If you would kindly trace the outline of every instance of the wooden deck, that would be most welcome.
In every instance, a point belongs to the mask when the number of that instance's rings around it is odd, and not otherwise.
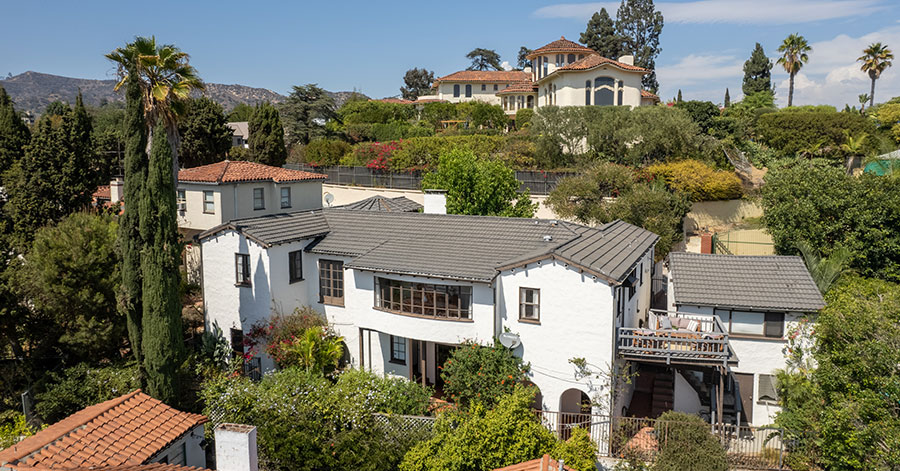
[[[737,362],[737,358],[729,344],[728,334],[716,316],[702,316],[673,312],[656,311],[652,310],[649,321],[651,328],[619,328],[617,343],[617,350],[620,355],[629,359],[670,364],[682,364],[726,366]]]

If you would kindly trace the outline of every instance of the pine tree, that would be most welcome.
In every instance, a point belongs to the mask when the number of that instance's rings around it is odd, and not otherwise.
[[[13,163],[21,159],[25,152],[25,147],[28,143],[30,139],[30,134],[20,115],[15,111],[13,103],[3,87],[0,85],[0,173],[4,172],[10,168]]]
[[[623,54],[623,39],[618,33],[614,22],[605,9],[601,8],[600,12],[595,12],[587,24],[586,30],[580,35],[580,42],[590,48],[598,52],[601,56],[615,60]]]
[[[137,204],[142,200],[143,191],[147,176],[147,156],[145,152],[147,137],[144,122],[144,110],[141,85],[137,74],[129,71],[126,87],[124,178],[124,201],[135,205],[133,210],[126,210],[119,218],[119,242],[120,268],[122,276],[119,298],[120,311],[125,315],[132,352],[141,371],[142,384],[146,376],[143,371],[142,332],[142,319],[143,313],[142,296],[141,251],[144,244],[140,231],[140,215]]]
[[[682,103],[683,99],[682,98],[682,92],[679,88],[678,90],[676,99],[676,103]]]
[[[648,69],[649,73],[643,76],[642,82],[643,88],[656,94],[659,87],[655,70],[655,59],[661,51],[659,44],[659,37],[665,24],[662,14],[656,11],[652,0],[623,0],[617,12],[616,27],[617,34],[622,37],[624,42],[623,51],[634,55],[636,65]]]
[[[277,110],[270,103],[264,102],[257,105],[248,122],[249,134],[249,148],[252,160],[266,165],[279,166],[284,165],[287,155],[284,139],[284,130]]]
[[[178,404],[180,389],[180,367],[184,357],[179,289],[179,248],[176,217],[175,187],[171,171],[173,156],[165,128],[159,123],[154,130],[146,184],[139,205],[141,235],[144,241],[144,248],[141,255],[143,317],[142,322],[142,347],[148,394],[168,404]]]
[[[766,55],[760,43],[756,43],[755,47],[751,54],[750,58],[745,62],[743,67],[744,75],[742,89],[744,96],[748,96],[758,92],[771,90],[771,70],[773,66],[772,62]]]
[[[730,107],[731,103],[730,97],[729,90],[727,87],[726,90],[724,100],[724,108],[726,108]]]

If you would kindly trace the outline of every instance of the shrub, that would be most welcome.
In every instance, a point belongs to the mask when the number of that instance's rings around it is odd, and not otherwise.
[[[0,415],[0,451],[12,446],[19,442],[22,438],[33,435],[36,430],[27,423],[24,415],[17,412],[8,411]]]
[[[441,121],[453,120],[457,118],[456,104],[444,102],[435,102],[431,103],[426,103],[423,107],[421,119],[432,128],[435,129],[439,127]]]
[[[497,342],[492,346],[485,346],[469,341],[454,350],[451,356],[441,367],[441,376],[444,381],[444,390],[448,398],[463,407],[468,407],[475,401],[487,408],[491,408],[504,396],[513,392],[517,384],[525,381],[530,366]]]
[[[709,432],[709,425],[698,416],[674,411],[669,411],[662,414],[657,422],[656,432],[659,439],[659,453],[656,461],[652,467],[653,471],[681,471],[687,469],[698,471],[726,471],[728,467],[727,457],[724,449],[717,439]]]
[[[251,155],[249,149],[241,146],[231,147],[227,152],[227,158],[234,161],[247,161],[251,160]]]
[[[534,110],[530,108],[523,108],[516,111],[515,118],[516,127],[519,129],[525,129],[531,126],[532,121],[534,114]]]
[[[249,350],[244,356],[248,359],[258,354],[261,348],[281,368],[296,366],[308,370],[327,374],[337,368],[339,360],[343,356],[342,338],[336,335],[326,324],[325,320],[312,308],[306,306],[296,309],[292,314],[285,316],[278,314],[271,316],[268,321],[262,321],[253,325],[245,337],[244,341]]]
[[[720,117],[720,110],[713,102],[692,100],[676,103],[675,108],[682,109],[689,115],[691,120],[699,126],[701,132],[706,133],[713,126],[715,118]]]
[[[380,170],[394,169],[393,156],[395,152],[403,147],[405,141],[391,141],[389,142],[373,142],[361,143],[354,146],[349,158],[345,158],[341,163],[347,165],[364,165],[370,168]]]
[[[503,148],[506,138],[502,136],[471,135],[469,136],[447,136],[421,137],[404,140],[401,147],[392,154],[392,161],[394,169],[429,168],[435,168],[441,155],[455,150],[470,151],[480,158],[489,158],[499,153]]]
[[[345,124],[358,124],[362,123],[375,124],[386,124],[396,122],[405,122],[411,120],[415,115],[415,109],[413,105],[400,103],[390,103],[377,100],[352,100],[347,102],[340,108],[336,112],[340,121]]]
[[[58,421],[83,408],[123,395],[140,387],[138,368],[134,364],[97,367],[82,363],[59,372],[50,372],[47,377],[47,383],[43,385],[43,392],[36,394],[36,412],[44,421],[50,423]]]
[[[563,460],[566,466],[578,471],[595,471],[597,462],[596,455],[597,446],[592,442],[588,429],[579,427],[573,429],[570,438],[564,442],[558,443],[553,454],[557,460]]]
[[[683,192],[689,195],[693,201],[704,201],[740,198],[742,194],[741,179],[733,172],[721,170],[716,170],[697,160],[683,160],[683,161],[655,164],[646,169],[648,173],[664,180],[670,189]]]
[[[896,143],[900,143],[900,103],[889,103],[878,106],[877,110],[874,114],[874,118],[879,128],[888,131]]]
[[[312,141],[304,147],[303,156],[303,161],[318,166],[329,166],[338,165],[342,157],[353,150],[349,143],[336,139],[318,139]]]
[[[846,140],[845,132],[855,137],[864,133],[871,135],[875,130],[871,121],[856,113],[813,111],[805,112],[781,112],[764,114],[757,120],[755,131],[760,141],[786,157],[800,154],[824,156],[842,162],[845,156],[840,147]],[[874,152],[876,143],[868,143],[861,153],[866,154]]]

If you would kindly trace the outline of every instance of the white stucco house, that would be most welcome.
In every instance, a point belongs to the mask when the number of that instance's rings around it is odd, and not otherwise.
[[[249,122],[245,121],[238,122],[230,122],[226,123],[227,127],[232,130],[232,147],[238,147],[249,148]]]
[[[560,221],[437,214],[428,213],[428,199],[425,213],[360,210],[340,208],[295,212],[232,221],[201,233],[204,301],[207,324],[215,323],[232,339],[275,312],[286,313],[306,304],[320,311],[343,338],[352,365],[442,387],[439,369],[454,347],[470,339],[486,343],[508,330],[520,339],[513,352],[532,365],[532,382],[540,389],[539,408],[581,413],[584,402],[598,389],[589,378],[577,378],[570,358],[581,357],[602,369],[614,360],[616,328],[636,325],[646,317],[650,298],[650,275],[657,235],[620,221],[595,228]],[[274,366],[268,358],[258,359],[264,372]]]
[[[634,65],[634,57],[629,55],[613,59],[603,57],[591,49],[562,37],[560,39],[536,49],[527,56],[534,66],[520,71],[460,71],[438,78],[434,81],[435,95],[430,95],[421,99],[438,99],[454,102],[478,100],[501,106],[510,115],[523,108],[538,108],[542,106],[628,106],[632,107],[657,104],[660,100],[657,96],[642,88],[641,79],[649,70]]]

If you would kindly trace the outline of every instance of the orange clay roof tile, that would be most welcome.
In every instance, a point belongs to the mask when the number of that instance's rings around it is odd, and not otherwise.
[[[320,174],[265,165],[260,163],[244,161],[224,161],[197,167],[181,169],[179,173],[179,182],[219,183],[231,183],[255,181],[272,181],[277,183],[302,181],[325,180],[328,176]]]
[[[559,470],[559,462],[551,458],[548,454],[545,454],[540,458],[508,466],[494,469],[493,471],[555,471]],[[568,466],[563,466],[563,469],[567,471],[576,471]]]
[[[531,52],[526,57],[530,59],[538,55],[550,53],[567,53],[596,54],[595,51],[587,47],[572,41],[568,40],[563,36],[558,40],[554,41]]]
[[[523,82],[531,80],[531,74],[519,70],[505,71],[487,71],[466,70],[460,71],[435,79],[434,83],[447,82],[477,82],[504,83]]]

